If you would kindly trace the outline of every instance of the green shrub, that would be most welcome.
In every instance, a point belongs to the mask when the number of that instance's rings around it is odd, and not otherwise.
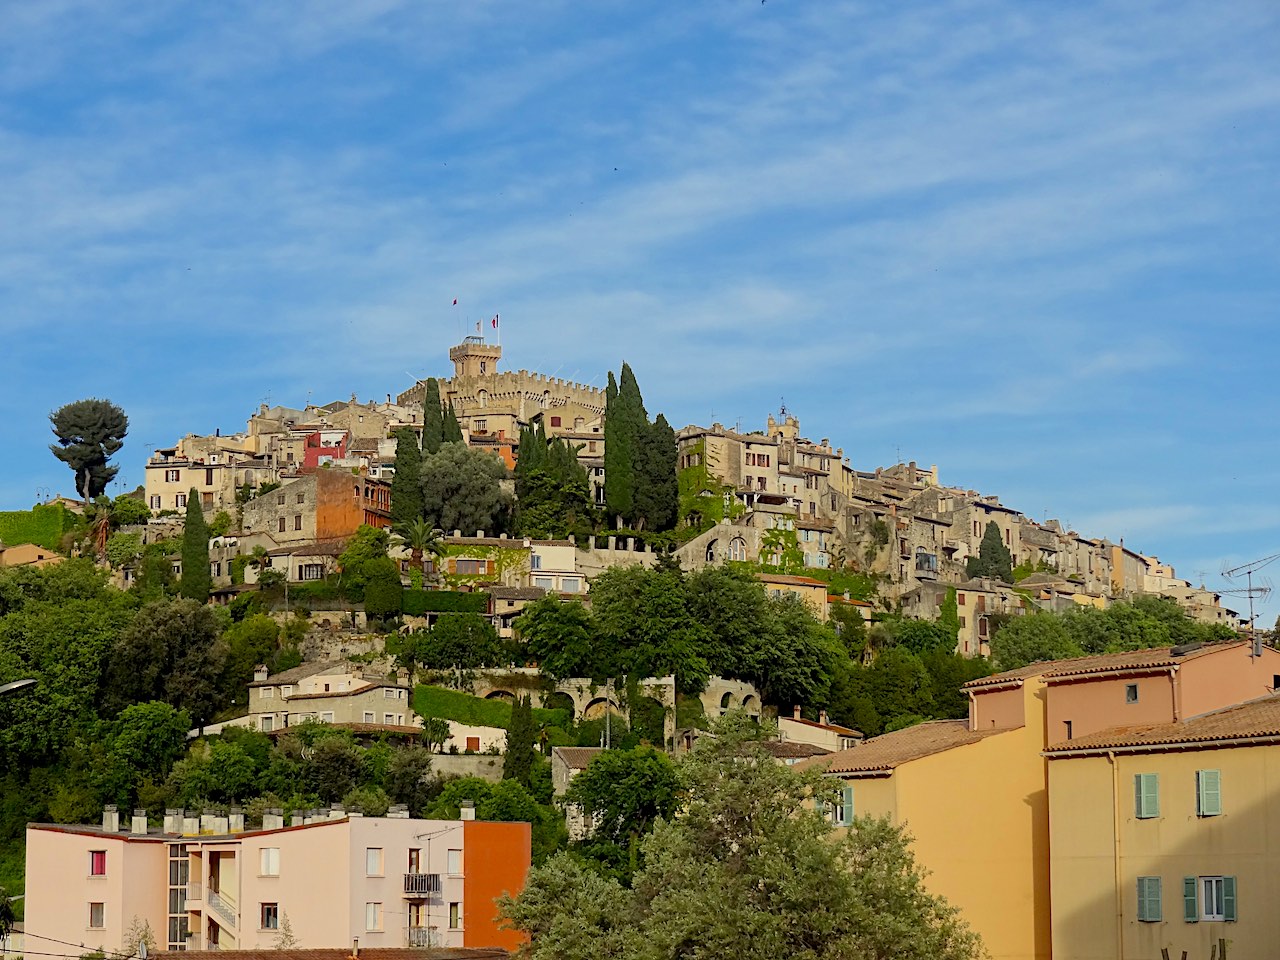
[[[416,712],[423,717],[436,717],[465,724],[505,728],[509,725],[512,705],[504,700],[482,698],[446,688],[428,685],[419,685],[414,694],[413,705]],[[571,724],[570,710],[534,708],[533,713],[535,726],[545,726],[567,729]]]
[[[73,528],[77,521],[77,517],[60,504],[38,505],[27,511],[0,511],[0,543],[11,546],[26,543],[30,543],[52,550],[58,549],[63,533]]]

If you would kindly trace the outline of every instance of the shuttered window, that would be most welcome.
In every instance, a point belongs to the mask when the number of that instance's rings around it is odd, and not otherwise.
[[[1200,770],[1196,772],[1197,794],[1197,815],[1202,817],[1217,816],[1221,814],[1221,795],[1220,770]]]
[[[1161,877],[1138,877],[1137,882],[1137,916],[1139,921],[1146,922],[1157,922],[1162,920],[1162,890]]]
[[[1141,819],[1146,819],[1159,817],[1159,783],[1158,774],[1138,774],[1134,776],[1135,794],[1135,817]]]
[[[848,826],[853,823],[854,815],[854,786],[846,785],[841,789],[840,798],[836,810],[836,825],[841,826]]]

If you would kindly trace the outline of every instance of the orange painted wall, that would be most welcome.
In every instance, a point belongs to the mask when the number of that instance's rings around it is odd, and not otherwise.
[[[977,731],[1012,729],[1023,726],[1025,721],[1024,695],[1022,685],[1003,689],[986,691],[975,691],[971,699],[970,710],[970,729]]]
[[[1065,721],[1072,721],[1072,737],[1077,738],[1112,727],[1167,722],[1172,722],[1175,714],[1174,683],[1167,668],[1158,674],[1096,678],[1072,682],[1055,682],[1048,686],[1047,743],[1056,743],[1067,739]],[[1126,686],[1130,684],[1138,684],[1138,703],[1126,703]]]
[[[497,947],[513,951],[527,941],[527,937],[517,931],[501,929],[495,899],[505,893],[515,896],[523,889],[529,868],[531,856],[531,826],[527,823],[509,823],[464,821],[463,947]]]
[[[1246,643],[1188,661],[1179,668],[1180,675],[1182,716],[1193,716],[1230,705],[1271,695],[1275,678],[1280,673],[1280,651],[1264,646],[1261,658],[1253,658],[1251,644]]]

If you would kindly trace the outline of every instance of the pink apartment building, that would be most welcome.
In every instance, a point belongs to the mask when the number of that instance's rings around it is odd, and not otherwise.
[[[262,830],[243,830],[243,817],[185,817],[170,811],[164,831],[148,830],[145,817],[135,816],[128,831],[120,831],[116,810],[107,807],[102,826],[30,824],[27,831],[25,924],[32,950],[47,938],[128,955],[136,948],[130,933],[149,923],[159,950],[259,950],[277,947],[287,926],[297,948],[376,947],[500,947],[511,951],[523,941],[517,933],[499,928],[495,898],[521,891],[530,863],[531,825],[466,819],[451,821],[411,819],[395,810],[387,817],[365,817],[336,810],[297,818],[287,827],[279,814],[267,814]]]

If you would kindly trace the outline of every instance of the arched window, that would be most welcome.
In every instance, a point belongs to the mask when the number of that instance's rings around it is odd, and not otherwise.
[[[477,394],[477,400],[478,406],[482,408],[487,407],[488,395],[487,391],[481,390]]]
[[[747,550],[745,540],[740,537],[735,537],[730,541],[728,559],[732,561],[747,561]]]
[[[708,543],[705,556],[706,562],[713,563],[716,561],[716,547],[719,540],[713,540]]]

